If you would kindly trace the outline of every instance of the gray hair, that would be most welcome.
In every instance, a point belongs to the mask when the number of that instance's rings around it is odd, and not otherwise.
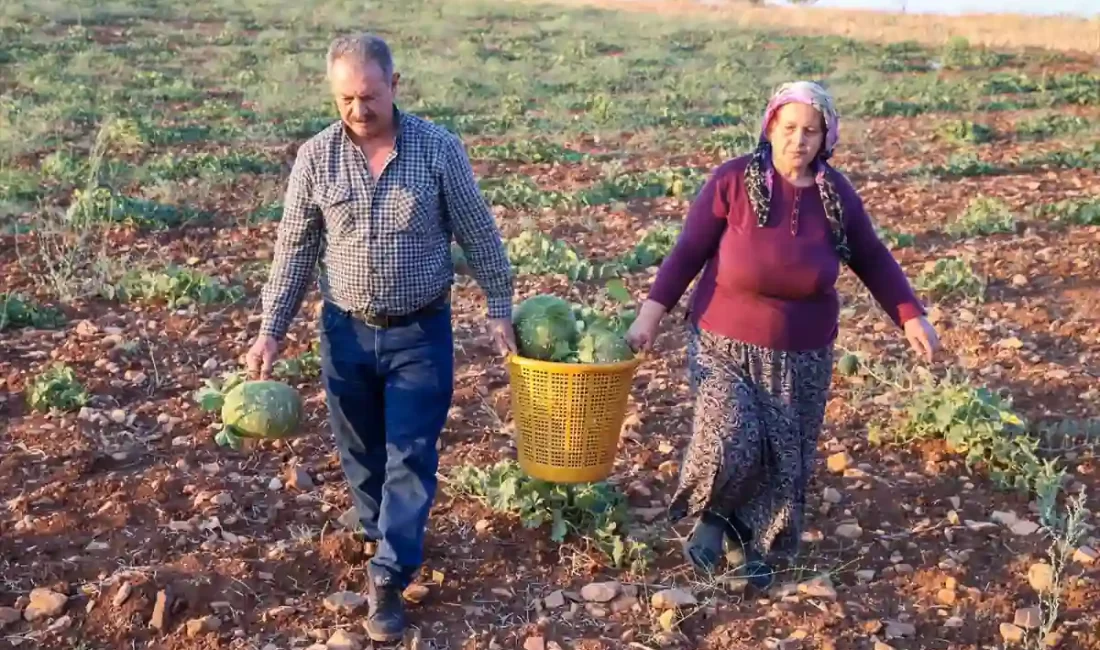
[[[327,55],[327,74],[331,74],[331,69],[337,60],[349,58],[358,63],[363,64],[374,62],[380,67],[387,82],[392,79],[394,66],[391,51],[385,40],[376,35],[367,33],[337,37],[330,44]]]

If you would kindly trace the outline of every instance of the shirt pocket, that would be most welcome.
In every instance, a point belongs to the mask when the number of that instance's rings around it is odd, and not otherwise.
[[[396,234],[429,235],[439,229],[439,203],[438,188],[432,185],[422,184],[403,184],[393,188],[390,193],[388,204],[394,207],[392,226]]]
[[[351,186],[343,183],[330,183],[318,187],[315,191],[314,199],[323,214],[326,230],[331,233],[338,236],[350,236],[355,230],[354,194]]]

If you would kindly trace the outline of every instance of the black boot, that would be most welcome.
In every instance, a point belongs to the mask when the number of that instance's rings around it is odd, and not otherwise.
[[[401,588],[391,576],[374,576],[368,580],[368,614],[365,626],[370,639],[375,642],[387,643],[401,640],[407,627]]]

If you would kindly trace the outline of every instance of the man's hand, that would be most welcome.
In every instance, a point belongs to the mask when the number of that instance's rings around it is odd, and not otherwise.
[[[508,318],[490,319],[488,325],[490,335],[499,353],[503,355],[511,354],[515,354],[517,350],[512,320]]]
[[[246,355],[247,366],[251,379],[267,379],[270,375],[273,364],[278,355],[278,343],[274,337],[267,335],[259,335]]]

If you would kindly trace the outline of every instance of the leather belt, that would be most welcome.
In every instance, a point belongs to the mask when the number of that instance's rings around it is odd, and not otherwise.
[[[451,291],[449,287],[440,295],[424,306],[410,313],[397,315],[369,314],[359,310],[349,309],[340,309],[345,315],[356,319],[374,328],[385,329],[405,326],[438,311],[450,303]]]

